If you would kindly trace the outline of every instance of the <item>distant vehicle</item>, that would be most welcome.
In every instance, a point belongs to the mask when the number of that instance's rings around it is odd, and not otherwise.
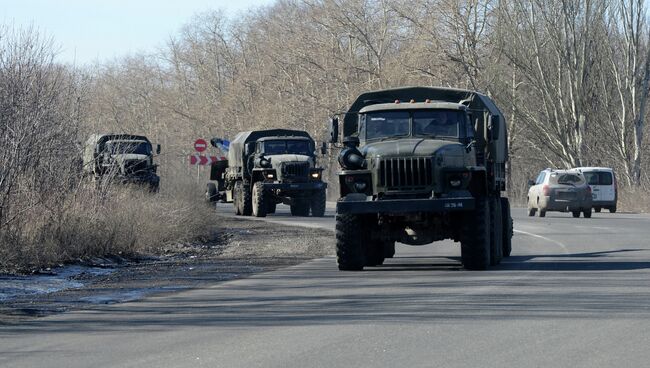
[[[615,213],[617,210],[617,182],[615,173],[612,168],[598,167],[581,167],[574,169],[581,172],[582,172],[587,182],[591,186],[592,192],[592,204],[595,212],[600,212],[602,208],[608,209],[610,213]]]
[[[126,134],[92,134],[86,142],[83,154],[83,168],[85,175],[92,177],[94,181],[98,183],[103,180],[125,184],[139,184],[148,186],[150,190],[155,192],[159,190],[160,177],[156,174],[158,165],[154,164],[152,144],[146,136]],[[156,145],[156,154],[160,154],[160,145]]]
[[[308,133],[303,131],[282,129],[265,130],[240,132],[228,145],[228,161],[221,161],[213,164],[210,179],[213,181],[207,184],[206,199],[212,202],[220,199],[227,202],[233,202],[237,215],[263,217],[270,213],[274,213],[277,204],[282,203],[290,205],[292,216],[308,216],[323,217],[325,212],[327,184],[322,180],[322,168],[317,165],[315,151],[315,143]],[[210,142],[217,148],[223,148],[223,140],[214,137]]]
[[[460,242],[461,262],[466,269],[481,270],[497,264],[511,253],[512,223],[508,198],[501,195],[505,188],[505,163],[508,157],[506,121],[492,99],[478,92],[458,89],[430,87],[406,87],[364,93],[358,97],[343,116],[343,148],[338,159],[341,169],[339,173],[340,198],[337,203],[336,228],[337,261],[340,270],[361,270],[366,266],[377,266],[395,254],[395,241],[411,245],[422,245],[447,239]],[[338,116],[330,121],[331,143],[338,142]]]
[[[546,169],[541,171],[535,181],[531,180],[527,183],[532,187],[530,187],[527,200],[528,204],[528,215],[533,217],[538,210],[539,216],[544,217],[547,211],[567,212],[571,212],[574,217],[579,218],[581,211],[585,218],[590,218],[592,210],[592,191],[585,178],[581,172],[573,170],[558,170]]]

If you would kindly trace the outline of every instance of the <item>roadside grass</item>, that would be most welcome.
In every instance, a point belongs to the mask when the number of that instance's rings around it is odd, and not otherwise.
[[[11,225],[3,227],[0,237],[0,273],[27,272],[60,264],[113,255],[129,258],[152,253],[168,244],[207,240],[214,230],[213,211],[201,200],[202,193],[195,183],[179,180],[166,181],[163,177],[160,194],[153,194],[140,187],[112,185],[103,192],[96,191],[92,183],[82,183],[69,193],[58,197],[57,203],[41,202],[35,204],[13,221]],[[14,200],[26,200],[17,196]]]

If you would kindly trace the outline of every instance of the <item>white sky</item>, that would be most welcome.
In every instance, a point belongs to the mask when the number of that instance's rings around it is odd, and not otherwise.
[[[139,51],[150,52],[163,45],[170,35],[174,34],[197,13],[209,10],[224,9],[229,16],[234,16],[248,9],[271,4],[274,0],[130,0],[0,0],[0,24],[18,27],[27,27],[32,25],[42,34],[53,37],[60,50],[58,61],[80,65],[104,61]]]

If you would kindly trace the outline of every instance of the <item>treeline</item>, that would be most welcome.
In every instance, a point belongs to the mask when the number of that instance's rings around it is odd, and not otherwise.
[[[138,55],[104,65],[93,71],[89,116],[92,130],[130,129],[150,135],[165,146],[170,160],[167,165],[184,165],[194,137],[229,136],[240,130],[285,126],[307,130],[320,140],[325,138],[326,117],[344,110],[361,91],[408,85],[448,86],[478,90],[493,96],[507,118],[510,135],[510,195],[516,198],[526,194],[525,181],[542,168],[599,165],[615,167],[623,186],[647,185],[647,146],[644,139],[649,72],[647,8],[642,0],[464,0],[409,1],[341,0],[333,1],[281,0],[269,7],[260,7],[234,18],[217,11],[199,14],[166,42],[155,55]]]

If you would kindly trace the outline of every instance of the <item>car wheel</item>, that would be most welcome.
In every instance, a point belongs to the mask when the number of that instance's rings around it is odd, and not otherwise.
[[[572,211],[572,215],[575,219],[576,218],[580,217],[580,211]]]
[[[545,217],[546,213],[546,210],[544,210],[540,209],[539,213],[539,217]]]
[[[591,218],[592,213],[592,209],[590,208],[583,210],[583,216],[586,218]]]
[[[610,213],[615,213],[617,211],[617,207],[615,205],[614,207],[610,207],[609,210]]]

